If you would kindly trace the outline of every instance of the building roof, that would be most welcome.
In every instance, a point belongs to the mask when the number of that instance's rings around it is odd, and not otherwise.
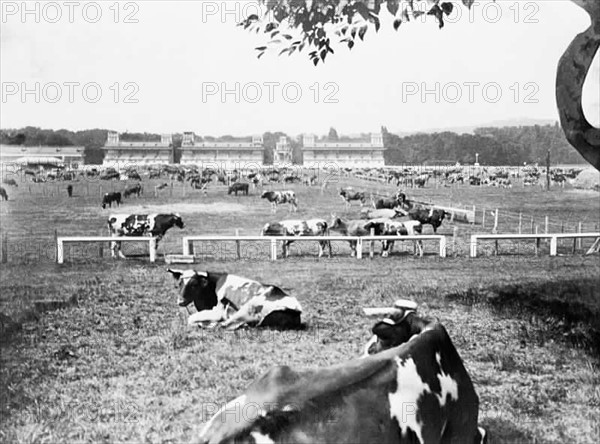
[[[19,157],[28,156],[49,157],[72,156],[83,156],[84,152],[84,146],[34,146],[12,145],[0,145],[0,157]]]
[[[154,142],[136,142],[120,141],[116,144],[112,143],[111,144],[107,144],[102,148],[105,150],[116,149],[120,150],[133,149],[133,150],[140,149],[150,149],[148,150],[157,149],[170,149],[172,144],[158,141]]]
[[[254,144],[251,142],[246,142],[242,143],[238,142],[197,142],[193,145],[182,145],[181,149],[184,151],[212,151],[216,150],[227,151],[262,151],[264,148],[262,144]]]
[[[318,142],[313,145],[305,146],[303,147],[303,151],[384,151],[385,147],[381,145],[374,145],[369,142],[357,143],[345,143],[341,142],[323,143]]]
[[[42,156],[25,156],[27,157],[22,157],[14,160],[14,163],[21,164],[43,164],[60,165],[65,164],[63,160],[58,158]]]

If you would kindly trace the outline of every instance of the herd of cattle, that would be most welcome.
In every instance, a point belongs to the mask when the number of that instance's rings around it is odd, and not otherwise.
[[[367,236],[371,234],[378,236],[415,236],[423,233],[423,225],[431,225],[435,234],[448,214],[443,210],[423,207],[407,198],[403,192],[398,192],[391,196],[373,201],[373,207],[361,208],[360,219],[348,219],[339,217],[332,213],[330,221],[320,218],[285,220],[264,224],[260,235],[269,236],[300,237],[305,236],[329,236],[332,231],[337,232],[344,236]],[[111,236],[149,236],[156,237],[156,246],[169,229],[175,226],[183,228],[184,224],[180,214],[119,214],[108,216],[108,228]],[[266,191],[260,196],[270,202],[274,214],[278,205],[288,203],[291,211],[298,211],[298,200],[294,191]],[[348,188],[344,188],[339,191],[342,199],[347,206],[353,201],[358,201],[363,205],[366,201],[365,193]],[[120,204],[121,193],[111,193],[104,196],[102,207],[114,203]],[[394,240],[382,240],[382,256],[387,257],[393,251]],[[332,255],[331,243],[327,240],[319,241],[319,258],[328,248],[328,256]],[[120,242],[116,241],[111,244],[112,257],[118,255],[124,258]],[[282,253],[284,258],[289,256],[289,246],[295,241],[287,239],[282,242]],[[422,244],[418,239],[415,243],[415,254],[423,256]],[[356,256],[357,240],[350,240],[351,255]]]
[[[376,316],[380,319],[372,328],[373,337],[367,342],[363,356],[328,367],[299,370],[286,366],[275,366],[249,385],[245,392],[226,404],[207,422],[197,438],[198,442],[211,444],[241,442],[272,443],[292,442],[297,443],[337,442],[352,443],[487,443],[487,432],[478,426],[479,400],[471,379],[446,329],[437,320],[417,315],[417,306],[413,301],[400,300],[392,307],[363,309],[366,315]],[[302,308],[297,299],[276,286],[221,272],[174,269],[167,269],[176,281],[179,307],[195,306],[196,312],[188,316],[188,325],[208,328],[273,327],[279,329],[297,329],[302,327]]]

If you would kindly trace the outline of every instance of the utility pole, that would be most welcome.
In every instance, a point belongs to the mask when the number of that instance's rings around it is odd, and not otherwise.
[[[551,190],[550,189],[550,149],[547,150],[546,165],[547,185],[547,191]]]

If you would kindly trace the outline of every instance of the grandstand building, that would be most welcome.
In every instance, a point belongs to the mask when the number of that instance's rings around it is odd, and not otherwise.
[[[237,169],[260,168],[263,164],[263,158],[264,146],[262,136],[254,136],[246,138],[232,138],[231,140],[197,141],[194,132],[185,132],[182,140],[180,164],[191,164],[207,166],[210,165],[214,168]]]
[[[109,132],[106,144],[103,148],[105,155],[103,163],[105,167],[111,166],[117,168],[123,168],[127,166],[161,164],[168,164],[173,163],[174,159],[173,152],[172,136],[169,134],[161,135],[161,142],[137,142],[121,141],[118,132]]]
[[[292,152],[292,148],[288,141],[286,136],[281,136],[279,142],[277,142],[273,157],[273,161],[274,165],[288,165],[292,164],[292,158],[293,160]]]
[[[39,166],[51,165],[75,168],[84,163],[84,146],[33,146],[11,145],[0,145],[0,164],[13,164]]]
[[[333,141],[325,140],[317,141],[314,135],[303,134],[303,150],[304,166],[311,167],[318,164],[321,168],[327,164],[334,164],[340,167],[384,167],[384,152],[383,137],[381,133],[372,133],[368,139],[360,139],[342,138]]]

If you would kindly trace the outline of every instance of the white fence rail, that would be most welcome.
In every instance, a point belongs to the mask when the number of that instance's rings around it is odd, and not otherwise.
[[[572,239],[574,240],[584,238],[600,238],[600,232],[598,233],[577,233],[541,234],[479,234],[471,235],[470,248],[470,257],[477,257],[477,248],[479,240],[495,240],[495,253],[498,254],[498,240],[535,240],[536,255],[538,251],[541,239],[550,239],[550,256],[557,256],[558,239]],[[574,243],[574,250],[575,248],[575,241]]]
[[[78,243],[101,242],[147,242],[149,245],[149,258],[150,262],[156,262],[156,237],[144,237],[122,236],[118,237],[102,236],[94,236],[90,237],[80,236],[75,236],[73,237],[57,237],[57,263],[61,264],[64,263],[64,243],[73,243],[80,242]]]
[[[184,237],[182,241],[183,255],[187,256],[193,254],[193,242],[235,241],[238,258],[240,257],[240,242],[245,241],[257,241],[270,242],[270,254],[272,262],[277,260],[277,241],[293,241],[297,242],[305,241],[320,242],[343,241],[348,242],[352,241],[356,242],[356,259],[362,259],[362,252],[363,241],[413,241],[436,240],[439,242],[439,257],[446,257],[446,237],[441,235],[408,235],[406,236],[188,236]],[[373,243],[369,245],[370,255],[373,256]]]

